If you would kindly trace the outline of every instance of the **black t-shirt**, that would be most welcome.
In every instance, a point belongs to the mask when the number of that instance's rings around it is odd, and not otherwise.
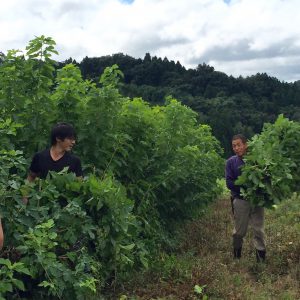
[[[46,149],[46,150],[36,153],[33,158],[31,163],[30,170],[34,173],[40,178],[45,179],[49,171],[53,171],[58,172],[62,170],[66,167],[69,167],[69,172],[75,173],[77,177],[83,176],[81,164],[80,159],[74,155],[69,152],[65,152],[65,154],[57,161],[53,160],[50,154],[50,149]]]

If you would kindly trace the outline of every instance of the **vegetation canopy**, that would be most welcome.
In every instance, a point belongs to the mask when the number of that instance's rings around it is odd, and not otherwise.
[[[116,65],[105,69],[98,82],[82,78],[80,69],[75,64],[68,64],[59,69],[52,57],[56,53],[54,41],[48,37],[40,36],[29,42],[25,53],[12,50],[1,57],[0,72],[0,137],[1,141],[0,156],[0,207],[5,233],[5,247],[0,259],[0,297],[13,298],[17,296],[40,299],[44,297],[90,299],[108,285],[130,276],[130,271],[149,267],[152,258],[163,247],[169,245],[172,224],[199,215],[200,210],[216,197],[220,190],[215,180],[222,175],[224,163],[220,146],[208,125],[198,125],[196,113],[170,96],[162,106],[151,106],[141,98],[128,98],[121,95],[119,91],[123,74]],[[78,134],[76,153],[83,161],[85,176],[82,182],[65,170],[59,173],[50,173],[46,180],[37,180],[33,183],[24,182],[30,160],[34,153],[48,146],[50,128],[60,120],[74,125]],[[24,196],[28,197],[29,203],[26,207],[21,201]]]

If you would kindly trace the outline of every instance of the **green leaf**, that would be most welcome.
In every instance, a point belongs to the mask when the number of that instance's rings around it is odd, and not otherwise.
[[[119,244],[120,248],[127,250],[132,250],[135,246],[135,244],[133,243],[131,244],[123,246],[125,245],[120,245]]]
[[[25,288],[23,282],[17,279],[12,279],[12,282],[14,286],[15,286],[20,290],[25,291]]]
[[[0,263],[1,265],[5,265],[9,268],[11,268],[11,264],[10,260],[2,258],[0,258]]]
[[[201,286],[197,285],[195,285],[194,288],[194,292],[200,295],[201,294],[203,293],[204,289],[206,286],[206,285]]]

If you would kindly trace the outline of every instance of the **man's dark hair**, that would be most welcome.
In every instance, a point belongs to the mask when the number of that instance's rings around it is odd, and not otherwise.
[[[51,144],[52,146],[56,144],[57,142],[57,138],[61,140],[63,140],[66,138],[76,139],[76,135],[75,130],[72,125],[71,125],[67,123],[61,122],[62,123],[58,123],[52,128],[51,133]]]
[[[239,139],[241,139],[241,140],[243,143],[244,144],[248,143],[247,142],[247,141],[246,137],[242,134],[237,134],[232,137],[232,141]]]

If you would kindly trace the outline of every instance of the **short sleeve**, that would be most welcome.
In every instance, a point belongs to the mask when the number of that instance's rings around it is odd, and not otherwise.
[[[40,170],[39,158],[39,154],[37,153],[36,153],[33,158],[30,166],[30,171],[31,171],[36,174],[39,174]]]
[[[77,156],[76,158],[75,164],[75,168],[74,172],[76,175],[76,177],[83,177],[83,173],[80,159]]]

